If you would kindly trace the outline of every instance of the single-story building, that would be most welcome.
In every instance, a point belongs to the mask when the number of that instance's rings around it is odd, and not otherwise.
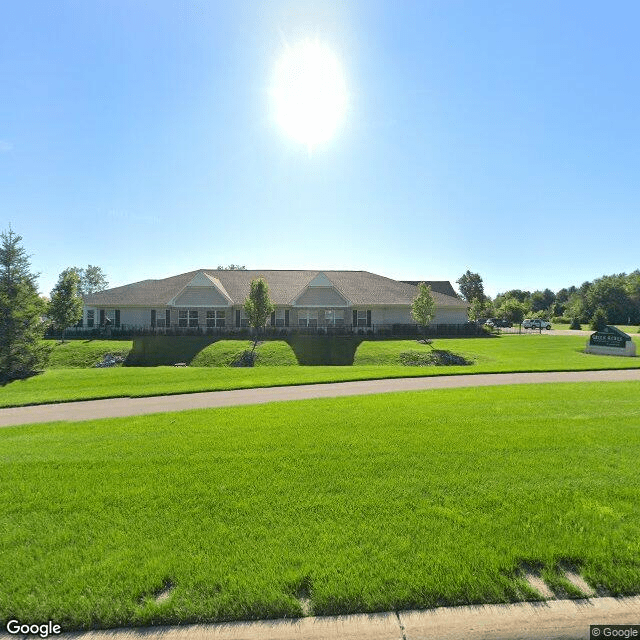
[[[383,327],[415,324],[410,312],[412,303],[419,292],[416,281],[398,281],[364,271],[254,270],[214,270],[202,269],[158,280],[146,280],[85,296],[81,327],[88,329],[104,326],[163,330],[169,328],[232,330],[249,326],[243,305],[249,294],[251,281],[261,276],[267,282],[271,299],[276,308],[268,324],[281,328],[362,327],[378,330]],[[468,304],[457,296],[450,282],[426,282],[431,285],[436,305],[434,324],[460,325],[467,322]]]

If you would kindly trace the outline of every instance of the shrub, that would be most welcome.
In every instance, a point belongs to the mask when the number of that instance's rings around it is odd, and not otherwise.
[[[399,358],[402,365],[409,366],[454,366],[467,365],[472,364],[464,358],[464,357],[446,350],[433,350],[429,352],[408,350],[399,354]]]
[[[569,329],[576,330],[580,330],[582,329],[581,324],[579,318],[574,316],[575,317],[571,318],[570,325]]]

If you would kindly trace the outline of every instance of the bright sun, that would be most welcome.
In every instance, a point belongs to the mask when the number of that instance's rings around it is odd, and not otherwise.
[[[346,94],[344,78],[337,58],[329,48],[317,42],[306,40],[294,46],[288,46],[276,64],[274,84],[272,92],[275,103],[276,119],[285,132],[297,141],[307,145],[310,150],[315,146],[330,139],[343,118],[346,107]]]

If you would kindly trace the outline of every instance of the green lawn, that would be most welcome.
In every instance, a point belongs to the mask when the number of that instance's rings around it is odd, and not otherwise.
[[[413,340],[363,342],[356,353],[354,366],[267,366],[251,368],[217,367],[126,367],[110,369],[54,369],[26,380],[13,382],[0,388],[0,407],[111,397],[146,396],[216,390],[355,380],[474,373],[525,371],[585,370],[622,368],[640,368],[640,358],[601,356],[582,353],[586,340],[584,336],[552,336],[543,335],[508,335],[497,338],[434,340],[433,347],[462,355],[474,363],[469,366],[427,367],[405,366],[400,364],[400,354],[406,351],[428,352],[432,349]],[[276,359],[282,363],[285,350],[275,345]]]
[[[250,340],[221,340],[202,349],[191,362],[189,366],[202,367],[225,367],[232,366],[242,355],[246,351],[252,349],[254,343]],[[256,356],[255,366],[294,366],[298,364],[294,353],[286,341],[280,340],[261,342],[256,349]]]
[[[74,423],[24,426],[0,429],[0,501],[0,618],[39,622],[52,619],[65,629],[293,616],[302,615],[300,598],[310,598],[314,614],[380,611],[457,604],[513,601],[535,597],[518,575],[523,566],[537,566],[561,595],[568,586],[557,571],[565,562],[577,567],[585,579],[602,593],[637,594],[640,590],[640,429],[640,382],[474,388],[297,402]],[[166,584],[174,587],[167,601],[157,603],[154,597]]]
[[[624,332],[632,335],[637,334],[639,329],[638,325],[613,325]],[[569,324],[552,323],[552,329],[565,330],[569,330],[570,328]],[[592,331],[590,327],[590,323],[581,323],[582,330],[588,331]]]
[[[52,369],[69,368],[84,368],[93,367],[102,360],[105,354],[111,354],[126,357],[132,348],[132,341],[107,340],[72,340],[61,343],[56,340],[48,340],[44,342],[52,346],[52,350],[48,368]]]

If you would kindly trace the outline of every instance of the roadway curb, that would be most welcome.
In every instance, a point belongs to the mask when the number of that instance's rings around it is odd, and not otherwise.
[[[606,597],[580,600],[557,600],[511,604],[446,607],[422,611],[407,611],[337,616],[308,617],[299,619],[132,628],[63,633],[57,637],[67,640],[344,640],[589,640],[591,624],[607,625],[640,624],[640,596],[621,598]],[[1,634],[0,638],[15,638],[20,636]]]

